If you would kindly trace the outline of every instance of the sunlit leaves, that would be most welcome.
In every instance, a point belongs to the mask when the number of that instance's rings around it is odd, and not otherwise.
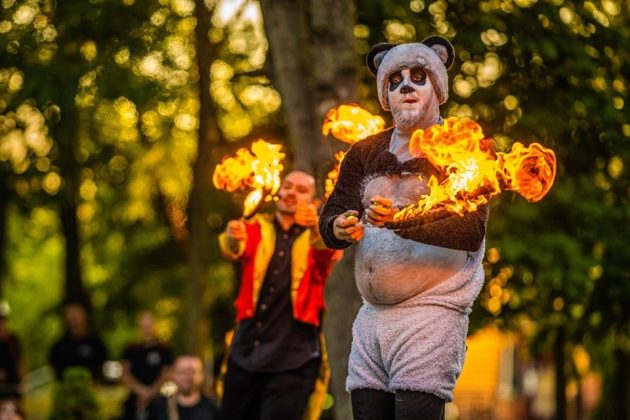
[[[31,4],[24,4],[18,7],[13,14],[12,19],[15,24],[20,25],[28,25],[32,22],[34,18],[39,12],[39,8],[35,2],[31,2]]]
[[[508,38],[506,34],[498,31],[495,29],[489,29],[481,33],[481,40],[488,48],[493,49],[497,47],[500,47],[504,45],[508,42]]]
[[[189,16],[193,14],[195,8],[195,4],[194,0],[172,0],[171,5],[172,11],[177,15],[184,17]]]
[[[428,11],[431,16],[433,26],[437,32],[441,35],[451,37],[455,35],[456,31],[453,25],[448,22],[446,15],[448,8],[448,3],[443,0],[439,0],[431,3],[428,8]]]
[[[22,88],[24,77],[23,73],[18,69],[14,67],[4,68],[5,69],[0,68],[0,113],[4,112],[8,106],[12,104],[12,102]]]
[[[125,97],[120,97],[111,102],[103,100],[102,99],[96,108],[94,116],[99,135],[99,139],[106,142],[115,143],[121,142],[124,143],[137,141],[139,137],[138,129],[138,114],[134,103]]]
[[[16,172],[21,173],[27,170],[31,162],[29,157],[41,158],[46,156],[51,150],[53,143],[52,139],[48,136],[48,128],[45,123],[45,119],[42,113],[38,109],[27,103],[24,103],[17,108],[16,112],[11,112],[4,115],[0,115],[0,161],[9,161]]]
[[[168,336],[172,333],[181,305],[177,297],[182,288],[168,289],[185,278],[182,253],[173,244],[186,242],[186,211],[192,176],[191,166],[197,155],[197,132],[200,122],[197,84],[201,77],[196,66],[194,0],[132,0],[98,1],[2,0],[0,14],[0,170],[10,177],[11,201],[23,207],[41,205],[56,221],[47,226],[58,228],[56,204],[73,195],[68,186],[76,186],[77,218],[80,226],[81,256],[85,278],[96,308],[156,302]],[[230,140],[241,140],[260,124],[269,124],[280,107],[280,98],[263,71],[267,50],[258,2],[243,2],[243,7],[224,8],[230,2],[206,2],[223,13],[209,33],[227,72],[217,79],[225,95],[216,95],[217,117]],[[48,268],[46,275],[25,265],[23,261],[34,261],[42,267],[63,267],[63,241],[57,230],[45,232],[60,245],[51,252],[44,241],[21,240],[19,232],[11,236],[11,243],[20,242],[19,252],[11,255],[11,278],[43,284],[56,290],[47,296],[57,304],[61,289],[61,274]],[[31,323],[53,304],[48,300],[25,304],[26,290],[9,294],[18,306],[33,308]],[[213,292],[229,293],[233,286],[222,283],[232,266],[222,264],[213,266]],[[208,216],[209,226],[216,230],[225,220],[219,211]],[[129,335],[125,332],[109,334],[114,346]],[[17,231],[23,228],[23,219],[13,216],[9,223]],[[60,123],[75,122],[69,131],[58,130]],[[222,97],[232,99],[228,107],[221,106]],[[20,325],[25,334],[32,334],[29,325]],[[45,259],[35,258],[40,246]],[[125,320],[112,314],[119,324],[125,326]],[[37,223],[48,223],[39,217]]]
[[[58,172],[48,172],[43,178],[42,187],[47,194],[53,195],[57,194],[64,182]],[[17,193],[22,196],[26,195],[27,191],[21,194],[20,193],[20,181],[18,181],[16,187]]]
[[[31,61],[45,63],[49,62],[54,51],[54,42],[57,36],[57,29],[50,21],[45,12],[47,2],[35,0],[26,0],[22,1],[5,1],[0,10],[0,34],[4,34],[0,41],[0,49],[13,56]],[[22,56],[22,53],[28,51],[28,57]]]
[[[243,88],[239,94],[240,102],[255,113],[259,113],[261,117],[267,115],[275,113],[279,110],[281,103],[281,99],[278,92],[274,89],[268,86],[256,85],[250,85]]]
[[[409,42],[413,41],[416,37],[416,32],[414,27],[410,24],[404,24],[396,20],[389,20],[384,23],[385,25],[384,33],[387,40],[391,43],[398,43]]]
[[[456,76],[453,80],[453,89],[461,98],[469,98],[478,88],[487,88],[493,85],[497,79],[503,75],[504,69],[498,54],[491,52],[487,52],[483,58],[478,61],[466,61],[462,63],[461,70],[462,74]]]

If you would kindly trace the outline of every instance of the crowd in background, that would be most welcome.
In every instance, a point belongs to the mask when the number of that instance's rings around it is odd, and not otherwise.
[[[120,420],[178,420],[215,419],[219,417],[215,402],[205,394],[205,371],[202,360],[195,355],[183,354],[175,356],[170,344],[157,339],[154,316],[149,312],[143,312],[138,316],[137,323],[139,336],[138,340],[127,344],[120,358],[122,373],[119,382],[128,389],[128,396],[120,410]],[[49,352],[49,363],[59,384],[73,380],[73,374],[80,370],[87,372],[92,383],[99,384],[106,380],[103,367],[109,359],[108,350],[99,334],[91,329],[87,310],[81,304],[65,304],[63,311],[64,331],[61,337],[54,343]],[[0,303],[0,420],[23,420],[27,418],[22,407],[22,379],[24,375],[23,350],[18,337],[9,328],[10,307],[5,303]],[[176,385],[168,395],[162,392],[169,381]]]

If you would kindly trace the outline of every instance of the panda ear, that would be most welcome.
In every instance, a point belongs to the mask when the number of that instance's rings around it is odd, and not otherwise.
[[[366,58],[366,62],[370,71],[374,77],[377,75],[378,68],[388,51],[395,46],[395,44],[387,43],[380,43],[371,47],[367,54]]]
[[[450,69],[454,61],[454,49],[451,43],[446,39],[440,36],[432,36],[425,39],[422,43],[428,46],[434,50],[444,64],[447,69]]]

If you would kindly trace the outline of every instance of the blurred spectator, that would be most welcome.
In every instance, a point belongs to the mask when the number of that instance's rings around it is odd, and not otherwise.
[[[49,359],[58,380],[62,378],[65,369],[72,366],[79,366],[87,368],[91,373],[92,377],[96,382],[101,381],[103,376],[102,369],[103,364],[107,359],[107,350],[102,340],[98,334],[90,330],[87,312],[85,308],[79,304],[71,303],[64,306],[64,319],[66,330],[64,334],[53,346],[50,352]]]
[[[20,396],[19,386],[21,381],[22,365],[21,345],[19,339],[14,333],[10,331],[8,323],[9,323],[10,307],[5,300],[0,303],[0,399],[18,397]]]
[[[173,360],[171,348],[167,344],[159,342],[156,336],[154,317],[150,312],[143,312],[138,317],[138,328],[140,335],[140,342],[129,344],[125,349],[122,356],[122,363],[123,367],[122,382],[129,388],[130,392],[128,399],[124,402],[124,409],[123,420],[150,420],[147,409],[151,401],[158,396],[161,386],[168,378]]]
[[[24,420],[25,416],[18,402],[14,399],[6,399],[0,401],[0,420]]]
[[[157,420],[214,420],[218,419],[218,410],[212,401],[206,396],[202,392],[204,384],[204,368],[201,359],[195,356],[189,355],[183,355],[178,357],[175,361],[173,369],[173,380],[177,388],[177,392],[172,396],[167,398],[163,396],[154,401],[152,412]]]

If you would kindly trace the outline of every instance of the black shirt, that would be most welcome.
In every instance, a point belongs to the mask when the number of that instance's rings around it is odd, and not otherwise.
[[[172,365],[173,361],[173,355],[170,347],[162,343],[157,343],[146,345],[142,343],[128,345],[124,351],[122,357],[123,360],[129,361],[131,374],[135,378],[144,385],[151,385],[157,380],[164,367]]]
[[[57,379],[61,380],[65,369],[72,366],[79,366],[87,368],[91,373],[94,379],[102,379],[102,365],[107,359],[107,351],[105,345],[98,335],[89,332],[86,336],[80,337],[74,337],[66,334],[57,342],[53,345],[50,355],[50,361],[54,369]]]
[[[206,396],[202,395],[200,401],[193,406],[182,406],[177,403],[177,408],[179,420],[215,420],[219,419],[218,410],[213,402]],[[151,411],[156,420],[170,420],[169,413],[169,401],[165,396],[160,396],[153,404]]]
[[[270,261],[260,292],[254,317],[243,321],[238,325],[232,346],[231,355],[233,361],[248,371],[277,372],[300,367],[309,361],[320,356],[318,327],[297,321],[293,317],[292,303],[290,294],[291,284],[291,251],[293,243],[306,229],[294,224],[285,232],[276,219],[274,219],[276,238],[274,253]]]

